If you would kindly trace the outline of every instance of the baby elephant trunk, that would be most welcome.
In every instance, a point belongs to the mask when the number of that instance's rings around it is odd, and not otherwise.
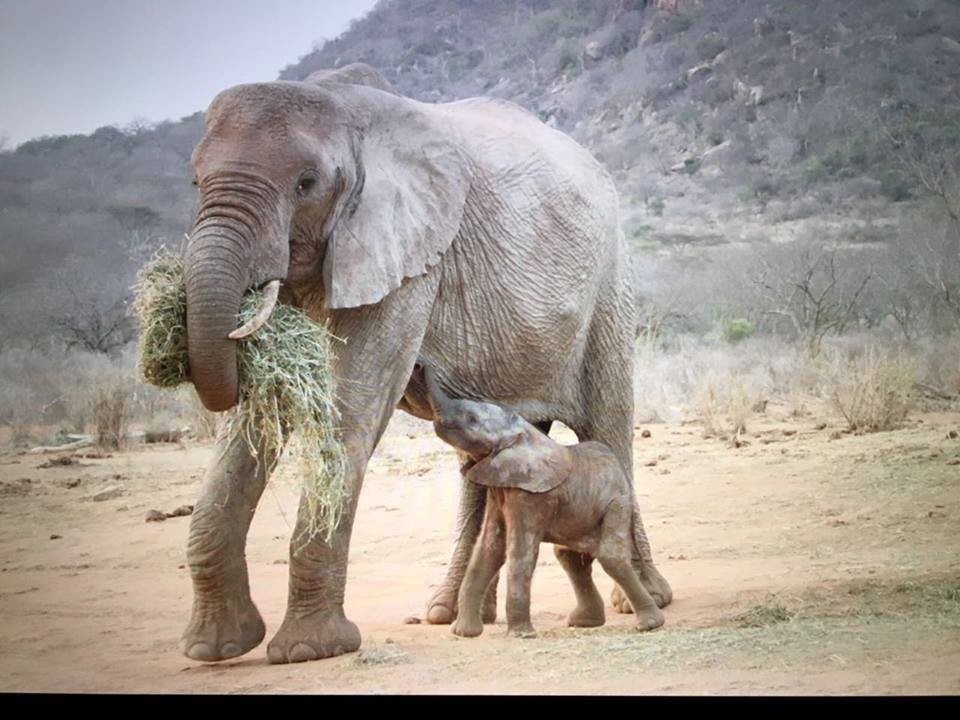
[[[449,406],[451,400],[449,396],[445,394],[437,381],[433,368],[425,364],[422,365],[427,392],[427,398],[429,405],[437,420],[441,419],[444,415]]]

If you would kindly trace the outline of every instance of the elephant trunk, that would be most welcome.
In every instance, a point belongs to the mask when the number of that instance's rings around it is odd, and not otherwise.
[[[247,286],[248,271],[244,243],[239,234],[212,223],[200,223],[193,233],[185,255],[185,277],[187,296],[187,338],[191,379],[204,406],[211,411],[224,411],[234,406],[238,398],[238,384],[236,343],[227,336],[236,329],[241,297]]]
[[[288,259],[286,213],[275,187],[263,178],[236,171],[209,177],[200,185],[203,198],[184,257],[187,304],[187,340],[191,379],[204,406],[212,411],[225,411],[238,402],[238,380],[236,338],[252,332],[267,319],[276,300],[280,279],[286,276]],[[241,298],[246,289],[266,282],[265,304],[252,323],[237,329]]]

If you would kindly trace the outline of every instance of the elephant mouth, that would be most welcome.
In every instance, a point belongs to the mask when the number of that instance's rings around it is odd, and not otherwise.
[[[438,437],[445,442],[477,459],[483,458],[493,453],[495,448],[494,444],[465,432],[459,424],[439,419],[434,422],[435,431]]]

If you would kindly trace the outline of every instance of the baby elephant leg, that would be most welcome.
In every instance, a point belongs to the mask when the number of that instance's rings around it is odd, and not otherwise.
[[[603,568],[623,590],[634,610],[637,630],[651,630],[662,625],[666,619],[649,592],[645,589],[631,563],[632,533],[632,507],[627,503],[618,500],[611,503],[603,519],[600,546],[596,557]]]
[[[533,575],[536,565],[542,535],[542,531],[525,512],[512,512],[507,519],[507,548],[508,558],[506,611],[508,627],[508,635],[523,637],[534,637],[535,633],[530,617],[530,593]]]
[[[485,595],[504,562],[506,545],[505,532],[499,507],[496,502],[488,501],[486,508],[481,536],[477,542],[460,588],[457,602],[458,610],[456,619],[452,626],[452,633],[464,637],[477,637],[483,632],[483,624],[481,614]]]
[[[593,558],[589,555],[577,552],[556,544],[554,550],[556,557],[568,576],[573,586],[577,601],[577,606],[570,614],[568,618],[568,626],[575,627],[593,627],[602,626],[605,621],[605,613],[603,600],[592,579],[592,567]]]

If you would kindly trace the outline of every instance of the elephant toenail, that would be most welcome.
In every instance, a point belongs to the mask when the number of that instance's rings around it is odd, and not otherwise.
[[[289,657],[289,661],[293,663],[302,662],[318,659],[316,651],[309,645],[305,643],[298,643],[290,649]]]
[[[205,662],[216,662],[219,658],[210,644],[202,642],[198,642],[190,646],[184,653],[188,658],[198,661]]]
[[[220,654],[222,659],[226,659],[236,657],[244,653],[240,646],[233,642],[228,642],[221,646],[221,652]]]

